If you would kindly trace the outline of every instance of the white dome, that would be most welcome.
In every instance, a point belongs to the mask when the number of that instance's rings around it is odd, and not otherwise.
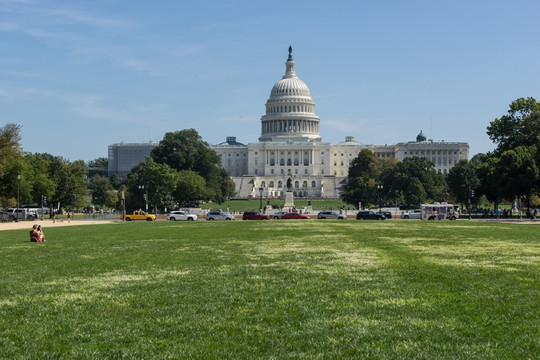
[[[284,78],[279,81],[273,86],[270,97],[272,98],[276,97],[289,96],[302,96],[311,97],[309,88],[307,86],[304,82],[295,76],[296,77]]]
[[[266,104],[266,113],[261,119],[261,134],[260,141],[281,141],[285,139],[289,141],[294,138],[296,140],[320,140],[319,131],[319,118],[315,113],[315,104],[311,96],[308,86],[296,76],[294,68],[295,64],[291,56],[292,48],[289,48],[289,57],[286,63],[286,72],[282,79],[275,83],[271,91],[270,97]]]

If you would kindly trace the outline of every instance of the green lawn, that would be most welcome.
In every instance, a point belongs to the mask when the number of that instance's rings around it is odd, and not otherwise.
[[[136,222],[105,225],[45,228],[48,240],[45,244],[27,243],[28,231],[0,231],[0,358],[9,359],[365,359],[538,359],[540,355],[540,252],[538,226],[461,221],[451,222],[393,221],[308,221],[157,222]]]

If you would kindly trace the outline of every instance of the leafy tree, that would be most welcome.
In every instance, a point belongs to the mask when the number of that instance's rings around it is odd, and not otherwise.
[[[417,157],[405,158],[402,162],[391,163],[384,169],[381,180],[383,184],[385,193],[391,201],[404,204],[407,207],[418,207],[422,202],[439,200],[446,198],[446,184],[444,180],[444,176],[436,171],[432,162],[424,158]]]
[[[48,168],[49,162],[42,156],[35,154],[24,154],[25,161],[29,164],[32,182],[32,202],[36,204],[41,204],[42,196],[45,196],[48,200],[53,195],[56,189],[56,185],[50,178],[48,174]]]
[[[4,168],[8,160],[12,157],[17,157],[21,155],[21,150],[20,145],[21,137],[20,132],[22,127],[19,125],[8,123],[0,128],[0,179],[2,179],[4,174]]]
[[[92,178],[95,175],[99,175],[103,177],[107,176],[108,170],[108,158],[104,157],[100,157],[100,158],[95,159],[87,162],[88,172],[88,177]]]
[[[495,169],[495,175],[498,180],[499,191],[498,194],[507,199],[514,199],[518,197],[525,196],[528,204],[531,196],[539,191],[539,183],[540,177],[539,169],[535,162],[535,158],[536,149],[534,146],[530,147],[519,146],[512,150],[509,150],[502,153]]]
[[[207,194],[211,200],[222,202],[227,198],[235,194],[234,185],[228,173],[221,168],[221,160],[219,156],[199,135],[195,129],[188,129],[175,132],[166,133],[159,145],[152,150],[151,157],[156,163],[165,164],[178,171],[187,170],[196,172],[206,180],[207,188]]]
[[[119,189],[120,185],[122,184],[122,180],[118,174],[117,173],[113,173],[109,179],[111,184],[112,185],[114,189]]]
[[[179,172],[177,185],[174,194],[175,198],[182,207],[194,201],[201,200],[207,200],[208,196],[206,184],[206,180],[196,172],[189,170],[183,170]]]
[[[51,197],[51,205],[54,207],[58,205],[65,206],[69,208],[77,207],[78,208],[86,207],[85,196],[87,190],[86,179],[87,169],[85,163],[81,160],[72,163],[60,157],[53,157],[49,164],[48,170],[50,179],[55,183],[56,187],[55,193]]]
[[[147,161],[141,162],[133,168],[127,179],[127,186],[130,196],[130,203],[127,203],[131,209],[138,208],[142,208],[145,203],[144,196],[148,195],[148,200],[149,204],[159,208],[170,207],[174,206],[175,202],[173,196],[178,180],[178,172],[173,169],[167,164],[156,163],[152,158],[147,158]],[[144,186],[144,189],[140,189],[139,186]]]
[[[348,181],[341,198],[346,202],[354,205],[361,203],[363,209],[367,205],[376,203],[378,199],[377,188],[377,184],[379,180],[380,170],[380,162],[376,157],[374,153],[368,149],[362,149],[356,158],[353,160],[349,169]]]
[[[450,190],[455,197],[457,202],[463,204],[468,202],[470,189],[477,191],[480,185],[480,181],[477,174],[477,166],[471,161],[461,160],[451,168],[447,177],[447,183]]]
[[[505,151],[513,149],[519,146],[527,146],[538,145],[540,140],[540,104],[532,97],[520,98],[512,102],[507,114],[491,122],[487,129],[487,133],[489,137],[497,146],[495,155],[500,155]]]
[[[113,188],[108,179],[100,176],[96,174],[90,181],[89,188],[92,192],[92,202],[95,204],[99,204],[102,210],[104,204],[110,204],[111,193],[113,193]],[[115,202],[113,200],[113,205]]]

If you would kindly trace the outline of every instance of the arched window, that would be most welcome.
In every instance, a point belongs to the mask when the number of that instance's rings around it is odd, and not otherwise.
[[[282,181],[278,181],[278,188],[282,188]]]
[[[295,181],[295,188],[299,188],[299,182],[297,181]]]
[[[266,187],[266,185],[265,181],[262,181],[261,186],[261,187],[265,188],[263,187]]]
[[[269,184],[269,187],[272,188],[274,187],[274,183],[272,180]]]
[[[307,188],[308,184],[307,186],[307,181],[304,181],[302,186],[303,188]]]

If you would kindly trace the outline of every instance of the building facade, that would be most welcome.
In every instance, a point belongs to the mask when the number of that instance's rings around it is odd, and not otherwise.
[[[124,179],[131,171],[132,168],[140,162],[144,160],[146,156],[149,156],[151,152],[157,144],[153,142],[147,143],[121,143],[109,145],[108,150],[108,177],[115,173]]]
[[[421,131],[416,140],[392,145],[368,145],[357,142],[353,136],[347,136],[344,141],[334,145],[323,141],[319,133],[320,118],[315,114],[315,105],[308,87],[295,73],[295,63],[292,57],[292,49],[289,47],[289,56],[286,62],[285,75],[272,88],[269,98],[266,103],[266,113],[261,118],[261,134],[257,142],[245,144],[237,142],[234,136],[227,137],[226,141],[211,147],[221,156],[223,166],[231,175],[236,184],[238,198],[245,198],[259,196],[279,197],[290,189],[296,197],[314,197],[339,198],[346,184],[349,166],[363,148],[374,152],[379,159],[395,159],[401,161],[406,158],[415,156],[427,158],[433,162],[437,171],[445,173],[460,160],[469,158],[469,147],[467,143],[428,140]]]

